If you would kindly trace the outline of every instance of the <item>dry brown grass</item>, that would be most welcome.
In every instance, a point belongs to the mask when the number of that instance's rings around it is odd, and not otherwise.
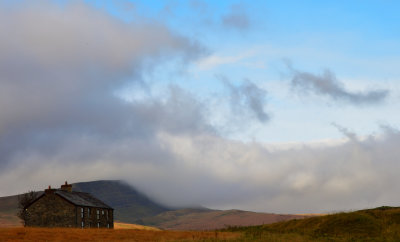
[[[226,232],[204,232],[172,231],[158,231],[138,230],[124,229],[120,230],[106,229],[79,229],[57,228],[0,228],[0,241],[14,242],[18,241],[101,241],[170,241],[204,241],[227,240],[239,238],[241,235],[240,233]]]
[[[8,214],[0,213],[0,228],[9,228],[18,227],[22,227],[23,225],[21,221],[17,216]]]
[[[125,223],[117,222],[115,222],[114,225],[114,229],[130,229],[143,230],[158,231],[162,231],[159,229],[154,227],[141,225]]]

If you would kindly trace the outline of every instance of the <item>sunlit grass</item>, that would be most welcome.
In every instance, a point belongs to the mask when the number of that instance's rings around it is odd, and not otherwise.
[[[341,213],[298,220],[294,220],[266,225],[245,227],[234,227],[223,230],[233,232],[242,232],[243,236],[239,241],[400,241],[400,208],[381,207],[374,209],[363,210],[347,213]]]
[[[241,234],[232,232],[206,232],[184,231],[152,231],[146,230],[120,229],[81,229],[59,228],[4,228],[0,230],[0,241],[16,242],[17,241],[95,241],[217,241],[215,240],[221,241],[239,238]]]
[[[114,225],[114,229],[130,229],[143,230],[160,231],[160,229],[154,227],[141,225],[118,222],[115,222]]]

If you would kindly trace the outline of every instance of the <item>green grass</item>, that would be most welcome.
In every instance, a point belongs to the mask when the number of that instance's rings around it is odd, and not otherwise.
[[[379,207],[379,208],[363,210],[346,213],[340,213],[298,220],[294,220],[259,226],[241,227],[232,227],[222,230],[233,232],[242,232],[243,236],[238,241],[400,241],[400,208],[396,207]]]

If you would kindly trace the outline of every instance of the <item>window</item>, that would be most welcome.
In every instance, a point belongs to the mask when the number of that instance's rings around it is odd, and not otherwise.
[[[84,208],[81,208],[81,218],[84,218]]]
[[[100,227],[100,223],[98,221],[97,226],[99,229]]]
[[[110,228],[110,224],[108,222],[107,224],[107,228]]]
[[[97,208],[97,219],[100,219],[100,212]]]
[[[102,210],[102,215],[104,215],[104,210]]]
[[[81,222],[81,227],[84,228],[84,221]]]
[[[106,216],[108,219],[108,210],[106,210]]]
[[[90,217],[91,211],[91,209],[89,207],[87,213],[88,213],[88,217]]]

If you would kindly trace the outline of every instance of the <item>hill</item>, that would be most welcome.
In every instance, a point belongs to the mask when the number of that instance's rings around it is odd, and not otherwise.
[[[164,212],[152,217],[149,217],[136,221],[136,223],[147,225],[169,230],[212,230],[224,228],[231,226],[245,226],[267,224],[294,219],[299,219],[310,216],[294,215],[285,215],[266,213],[259,213],[247,211],[235,210],[214,210],[204,208],[200,209],[183,209]]]
[[[15,196],[0,197],[0,227],[4,228],[13,227],[17,227],[22,226],[22,221],[17,217],[18,207],[18,195],[13,195]],[[43,193],[41,192],[37,192],[37,196],[41,195]]]
[[[17,204],[18,200],[17,197],[19,196],[8,196],[6,197],[1,197],[0,200],[0,227],[17,227],[22,225],[20,219],[16,216],[17,212]]]
[[[400,207],[378,207],[380,208],[362,210],[346,213],[340,213],[298,220],[294,220],[259,226],[241,227],[233,227],[222,231],[239,232],[244,233],[246,240],[251,241],[267,241],[271,240],[276,241],[400,241]]]
[[[129,185],[121,181],[108,181],[103,180],[99,181],[84,182],[72,184],[74,191],[89,192],[115,209],[114,220],[118,222],[156,227],[164,229],[177,230],[208,230],[224,228],[228,226],[245,226],[270,223],[297,218],[302,218],[307,216],[260,213],[236,210],[213,210],[205,208],[189,208],[176,210],[172,210],[152,200]],[[22,225],[16,215],[17,211],[18,195],[0,198],[0,227],[16,227]]]
[[[71,184],[73,185],[73,191],[87,192],[93,195],[115,209],[114,220],[129,223],[134,223],[139,219],[146,217],[153,216],[166,211],[171,210],[155,202],[150,199],[145,195],[139,192],[131,186],[121,181],[108,181],[102,180],[100,181],[84,182]]]
[[[103,181],[84,182],[72,184],[73,186],[73,191],[89,192],[115,209],[114,220],[129,223],[133,223],[139,219],[146,217],[153,216],[162,212],[170,210],[169,209],[151,200],[146,196],[125,183],[121,181]],[[14,227],[21,226],[21,222],[16,215],[17,213],[18,195],[3,197],[0,198],[0,227]]]

